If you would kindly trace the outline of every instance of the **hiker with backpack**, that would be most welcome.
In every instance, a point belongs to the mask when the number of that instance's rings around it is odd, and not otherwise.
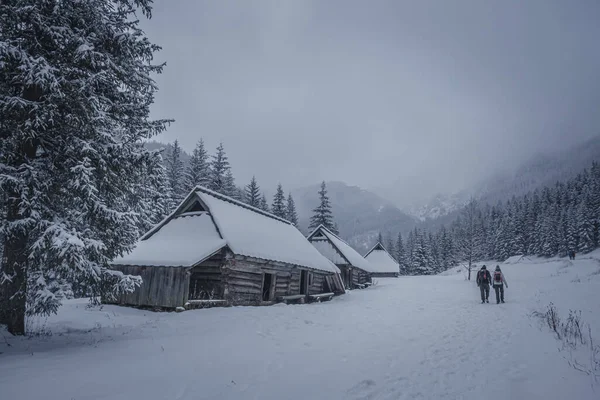
[[[490,274],[485,265],[483,265],[481,269],[478,271],[476,280],[477,284],[480,289],[482,304],[489,301],[489,297],[490,287],[492,283],[492,278]]]
[[[498,264],[494,270],[493,279],[493,285],[495,292],[496,296],[497,304],[501,303],[505,303],[504,298],[504,286],[508,287],[506,280]]]

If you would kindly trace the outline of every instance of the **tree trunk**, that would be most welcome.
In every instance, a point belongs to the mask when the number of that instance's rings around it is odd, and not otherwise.
[[[471,270],[472,268],[471,261],[469,261],[468,272],[468,279],[470,282],[471,278]]]
[[[4,238],[3,248],[3,254],[0,266],[0,324],[6,324],[9,332],[14,335],[25,335],[25,327],[26,297],[27,281],[26,277],[27,257],[27,237],[22,233],[17,234],[9,233],[8,237]],[[13,222],[19,219],[17,200],[9,201],[9,206],[6,221],[8,223]]]
[[[6,324],[9,332],[15,335],[24,335],[27,293],[28,239],[27,228],[21,227],[18,231],[8,232],[3,244],[4,248],[0,265],[0,324]],[[20,201],[21,195],[18,190],[8,190],[5,194],[7,213],[5,222],[9,224],[23,219],[27,216],[22,214]],[[37,150],[39,143],[39,139],[26,139],[21,144],[19,157],[21,162],[25,163],[36,158]],[[22,96],[29,101],[40,101],[43,93],[40,85],[35,84],[25,87]]]

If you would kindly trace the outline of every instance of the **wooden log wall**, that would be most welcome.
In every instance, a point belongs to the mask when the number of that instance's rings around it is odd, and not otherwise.
[[[224,262],[224,253],[218,253],[199,265],[192,268],[190,272],[189,297],[190,300],[198,300],[223,299],[224,291],[224,283],[221,268]]]
[[[141,276],[143,283],[132,293],[128,293],[122,294],[117,298],[116,303],[122,305],[173,308],[183,306],[188,297],[189,281],[189,276],[188,269],[179,267],[137,266],[124,266],[116,265],[110,267],[128,275],[137,275]],[[108,302],[107,298],[102,300]]]
[[[309,293],[307,294],[317,294],[324,293],[325,291],[325,279],[326,273],[325,273],[321,271],[311,271],[312,273],[312,285],[309,286]]]
[[[224,297],[231,305],[257,305],[262,304],[263,274],[268,273],[274,275],[275,285],[272,301],[276,301],[279,297],[300,294],[300,286],[301,268],[282,263],[246,257],[229,255],[222,269],[225,286]],[[308,270],[312,275],[312,283],[308,288],[308,294],[314,294],[323,293],[326,271]]]
[[[356,273],[357,271],[358,279],[359,283],[362,284],[371,282],[371,275],[365,271],[359,269],[355,269]]]
[[[144,266],[112,266],[125,274],[142,276],[143,284],[132,293],[119,295],[116,304],[138,306],[172,308],[183,306],[188,300],[225,299],[229,305],[257,305],[264,304],[262,294],[264,273],[273,274],[271,301],[277,301],[280,297],[299,294],[302,268],[288,264],[228,254],[220,253],[193,268]],[[310,276],[307,294],[317,294],[326,292],[325,276],[332,274],[323,271],[306,269]]]
[[[358,286],[361,282],[360,281],[360,270],[356,268],[352,268],[351,273],[351,286],[354,287]]]
[[[381,273],[372,273],[371,276],[374,277],[397,277],[400,275],[397,273],[389,272],[385,272]]]

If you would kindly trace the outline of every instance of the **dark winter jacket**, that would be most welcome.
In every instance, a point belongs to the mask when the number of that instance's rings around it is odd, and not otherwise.
[[[480,270],[477,275],[477,279],[476,281],[478,286],[483,285],[491,285],[492,281],[491,273],[487,270]]]

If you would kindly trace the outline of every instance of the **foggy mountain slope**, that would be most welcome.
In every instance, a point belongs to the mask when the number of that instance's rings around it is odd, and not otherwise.
[[[356,186],[350,186],[342,182],[328,182],[327,187],[334,217],[340,231],[340,236],[360,251],[367,249],[380,231],[384,234],[392,230],[395,237],[398,230],[407,231],[413,228],[418,222],[415,218],[402,211],[389,201],[380,197],[376,194]],[[299,224],[302,231],[307,234],[310,217],[314,208],[319,204],[318,195],[320,183],[292,191],[300,219]]]
[[[578,174],[585,168],[590,166],[593,161],[600,160],[600,135],[584,142],[576,144],[555,152],[535,155],[510,173],[500,173],[481,182],[470,189],[450,195],[440,194],[431,199],[427,204],[419,205],[403,210],[407,213],[422,221],[430,221],[454,214],[466,204],[471,196],[483,202],[494,204],[548,185],[552,185],[558,181],[564,181]]]

